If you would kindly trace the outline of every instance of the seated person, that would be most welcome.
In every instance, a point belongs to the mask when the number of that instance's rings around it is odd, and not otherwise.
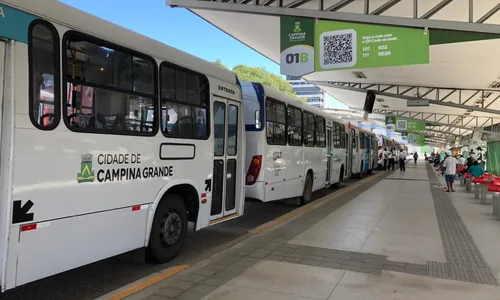
[[[477,161],[474,161],[472,166],[469,167],[468,172],[469,173],[471,174],[471,177],[478,177],[483,175],[484,174],[484,170],[483,170],[482,166],[479,165]]]

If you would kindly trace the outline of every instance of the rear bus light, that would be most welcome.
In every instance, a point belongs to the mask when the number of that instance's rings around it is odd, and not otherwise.
[[[246,185],[252,185],[256,182],[260,172],[262,163],[262,155],[255,155],[254,157],[253,155],[246,177]]]

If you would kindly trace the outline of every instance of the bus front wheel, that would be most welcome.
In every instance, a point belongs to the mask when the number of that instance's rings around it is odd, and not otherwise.
[[[169,261],[176,257],[181,250],[186,240],[188,227],[187,210],[181,197],[177,195],[171,194],[161,201],[156,210],[152,226],[149,244],[147,251],[149,257],[157,263],[164,263]]]

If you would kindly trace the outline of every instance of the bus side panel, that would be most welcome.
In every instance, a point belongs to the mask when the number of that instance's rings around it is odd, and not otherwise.
[[[346,167],[344,161],[345,163],[345,158],[346,154],[345,149],[338,148],[334,148],[332,152],[332,167],[331,180],[331,184],[336,184],[334,183],[340,182],[341,170],[343,164],[344,166],[344,171]]]
[[[310,147],[304,147],[304,175],[303,173],[304,179],[307,174],[307,170],[310,169],[313,171],[313,186],[312,190],[315,191],[325,187],[326,177],[326,169],[327,165],[326,161],[327,157],[327,152],[326,148]]]
[[[144,205],[142,209],[133,211],[131,207],[111,211],[38,223],[36,229],[18,233],[20,246],[18,250],[18,260],[16,284],[17,286],[49,276],[109,257],[142,247],[146,225],[148,205]]]
[[[265,171],[265,181],[270,184],[265,185],[266,190],[265,201],[271,201],[279,199],[284,199],[301,196],[303,191],[305,168],[303,158],[305,148],[301,147],[288,146],[268,145],[267,146],[263,167]]]

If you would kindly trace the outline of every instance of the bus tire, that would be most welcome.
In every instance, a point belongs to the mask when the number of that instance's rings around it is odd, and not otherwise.
[[[341,183],[344,179],[344,166],[342,165],[340,170],[339,179],[339,183]]]
[[[187,211],[183,199],[179,196],[175,194],[169,194],[161,201],[156,210],[152,225],[149,243],[147,250],[148,257],[152,259],[155,262],[161,264],[170,261],[176,257],[183,247],[187,236],[188,226]]]
[[[301,203],[302,205],[306,204],[310,202],[312,198],[312,188],[313,184],[312,175],[311,177],[310,173],[307,173],[305,182],[304,183],[304,187],[303,194],[301,199]]]
[[[340,188],[339,187],[340,182],[335,182],[337,183],[333,183],[331,186],[331,188],[336,189]]]

